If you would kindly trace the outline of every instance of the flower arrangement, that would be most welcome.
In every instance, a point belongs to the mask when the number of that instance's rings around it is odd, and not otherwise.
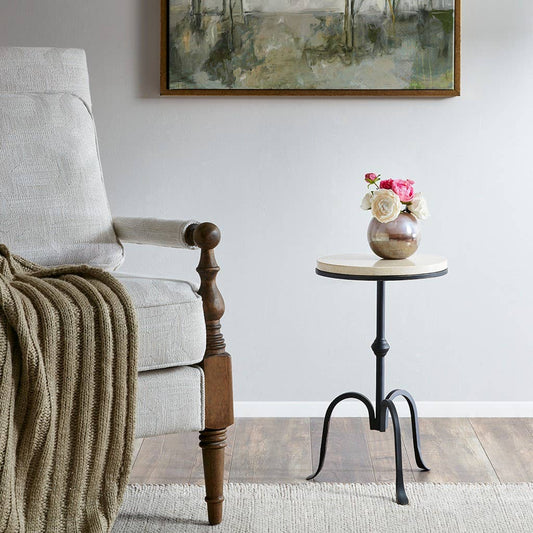
[[[397,219],[401,212],[411,213],[417,220],[426,220],[430,215],[425,198],[419,192],[415,193],[413,186],[415,182],[411,180],[393,179],[381,179],[380,175],[373,173],[367,173],[364,178],[369,190],[364,196],[360,207],[365,210],[371,210],[374,217],[381,223],[388,223]]]

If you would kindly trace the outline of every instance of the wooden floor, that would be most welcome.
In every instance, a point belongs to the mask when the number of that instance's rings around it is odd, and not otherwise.
[[[422,454],[431,471],[422,473],[415,467],[409,419],[402,419],[405,479],[409,482],[533,482],[533,419],[427,419],[420,419]],[[238,420],[228,432],[228,446],[226,450],[226,480],[231,482],[256,483],[270,482],[291,483],[304,482],[317,463],[322,425],[322,419],[294,418],[246,418]],[[324,468],[316,481],[339,482],[394,482],[394,448],[392,427],[385,433],[369,431],[367,419],[351,418],[334,418],[331,423],[327,458]],[[130,483],[203,483],[202,465],[197,432],[136,440],[134,465],[130,479]]]

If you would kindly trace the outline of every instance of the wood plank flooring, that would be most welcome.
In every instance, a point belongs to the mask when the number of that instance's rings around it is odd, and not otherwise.
[[[431,471],[423,473],[417,469],[414,457],[409,419],[402,419],[402,429],[405,479],[409,482],[533,482],[533,419],[437,419],[425,418],[420,420],[422,454]],[[237,420],[235,425],[228,430],[228,446],[226,450],[226,481],[248,483],[301,483],[317,466],[323,419],[295,418],[246,418]],[[394,443],[392,426],[384,433],[370,431],[367,419],[353,418],[334,418],[331,422],[326,461],[321,474],[315,480],[319,482],[393,482],[395,478],[394,461]],[[130,483],[203,483],[202,463],[197,433],[183,433],[139,440],[135,444],[134,461]]]

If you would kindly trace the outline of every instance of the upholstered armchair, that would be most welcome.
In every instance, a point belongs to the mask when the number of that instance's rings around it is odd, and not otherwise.
[[[231,363],[220,328],[220,320],[224,312],[224,302],[216,284],[218,268],[213,251],[220,241],[220,232],[214,224],[189,221],[125,218],[111,218],[103,182],[90,97],[85,52],[74,49],[27,48],[0,47],[0,240],[14,253],[42,265],[87,264],[115,272],[123,260],[123,242],[201,250],[197,272],[200,277],[199,291],[186,281],[131,276],[116,274],[128,291],[137,310],[139,329],[138,378],[136,437],[146,437],[182,431],[199,431],[203,457],[209,522],[216,525],[222,518],[224,454],[226,430],[233,422]]]

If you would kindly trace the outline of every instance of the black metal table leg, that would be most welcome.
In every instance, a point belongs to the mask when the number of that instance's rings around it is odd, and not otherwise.
[[[421,456],[420,445],[420,435],[418,421],[418,415],[416,405],[414,400],[410,393],[404,390],[398,389],[392,391],[387,395],[387,399],[392,400],[400,395],[405,398],[408,404],[410,411],[413,442],[416,463],[418,467],[424,471],[428,471],[430,470],[425,464]]]
[[[385,336],[385,284],[384,280],[377,280],[376,330],[376,338],[371,347],[376,357],[376,393],[375,410],[370,400],[362,394],[355,392],[348,392],[340,395],[331,402],[326,412],[323,427],[319,460],[319,464],[315,473],[307,477],[307,480],[312,480],[319,474],[323,467],[327,449],[327,441],[331,416],[335,407],[345,399],[357,399],[363,402],[368,409],[370,429],[383,432],[387,429],[388,412],[390,412],[393,425],[395,448],[396,480],[396,499],[398,504],[403,505],[409,504],[405,489],[403,477],[401,442],[401,431],[398,414],[393,400],[399,396],[405,397],[410,409],[414,449],[417,466],[423,470],[428,471],[429,469],[422,460],[420,449],[420,437],[418,423],[418,415],[415,402],[411,394],[404,390],[398,389],[391,391],[385,399],[384,395],[385,377],[384,360],[390,348]]]
[[[321,472],[324,462],[327,449],[327,440],[329,429],[330,420],[334,409],[339,403],[346,399],[357,399],[363,402],[367,408],[369,413],[370,428],[373,429],[375,418],[373,405],[367,397],[361,394],[354,392],[349,392],[340,395],[331,402],[326,412],[323,425],[320,454],[318,467],[314,474],[310,475],[305,479],[312,480]]]
[[[406,494],[403,478],[402,449],[400,421],[393,401],[389,399],[384,399],[381,405],[381,415],[382,419],[387,417],[387,410],[390,412],[393,424],[394,434],[396,473],[396,497],[398,505],[407,505],[409,501]]]

